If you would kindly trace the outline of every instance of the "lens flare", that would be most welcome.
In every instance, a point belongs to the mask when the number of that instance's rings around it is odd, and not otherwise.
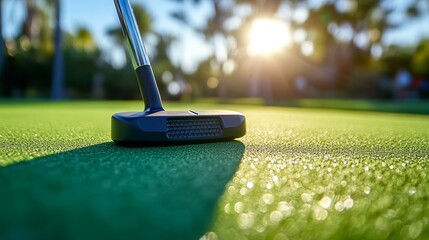
[[[289,26],[284,22],[279,20],[269,19],[257,19],[252,23],[251,28],[249,34],[249,40],[248,53],[251,55],[269,55],[280,52],[286,47],[291,45],[291,36]]]

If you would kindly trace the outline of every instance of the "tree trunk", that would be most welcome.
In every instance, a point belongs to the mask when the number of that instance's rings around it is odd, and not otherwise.
[[[62,33],[60,17],[61,17],[61,0],[55,0],[54,5],[55,3],[55,19],[54,42],[55,50],[54,48],[53,70],[52,79],[51,98],[59,100],[64,98],[64,63],[62,45]]]
[[[3,36],[3,27],[2,14],[2,10],[3,0],[0,0],[0,80],[2,77],[3,69],[5,62],[5,44]]]

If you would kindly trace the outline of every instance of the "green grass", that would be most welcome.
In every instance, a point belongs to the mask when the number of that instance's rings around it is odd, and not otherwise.
[[[362,111],[387,112],[400,113],[425,114],[429,114],[429,100],[399,100],[395,101],[387,100],[343,99],[299,99],[295,100],[277,101],[268,103],[268,105],[275,106],[308,108],[329,109],[355,110]],[[264,100],[260,98],[250,98],[228,99],[204,98],[198,100],[199,102],[212,103],[223,103],[247,105],[264,105]]]
[[[333,109],[356,110],[372,111],[381,112],[411,113],[416,114],[429,114],[429,100],[403,100],[399,101],[381,100],[376,101],[372,100],[349,100],[327,99],[319,100],[321,99],[301,99],[299,100],[294,100],[283,102],[274,103],[275,105],[284,106],[307,108],[320,108]]]
[[[174,146],[137,148],[119,147],[110,142],[110,115],[115,112],[140,109],[142,104],[135,102],[66,102],[62,103],[0,103],[0,188],[0,239],[128,239],[133,236],[149,239],[196,239],[204,234],[207,239],[429,239],[429,163],[429,117],[425,115],[399,114],[325,109],[306,109],[279,107],[201,104],[197,105],[169,104],[167,109],[229,109],[242,111],[247,117],[248,134],[244,137],[232,142]]]

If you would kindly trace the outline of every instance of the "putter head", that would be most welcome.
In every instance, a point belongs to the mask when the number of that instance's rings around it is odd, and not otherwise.
[[[112,116],[112,140],[119,144],[158,143],[180,143],[203,142],[229,140],[244,136],[246,132],[245,116],[240,113],[232,111],[220,110],[214,110],[210,111],[161,111],[153,113],[137,112],[117,113]]]
[[[244,136],[246,132],[245,117],[241,113],[230,111],[165,111],[163,106],[150,63],[143,44],[141,37],[129,0],[114,0],[121,25],[128,44],[131,58],[137,77],[139,88],[145,103],[145,109],[141,112],[119,113],[113,115],[111,125],[111,136],[113,141],[120,144],[159,143],[202,142],[228,140]]]

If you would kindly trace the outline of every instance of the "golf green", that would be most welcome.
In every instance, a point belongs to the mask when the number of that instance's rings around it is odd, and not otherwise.
[[[226,109],[240,111],[246,115],[248,133],[237,141],[188,145],[128,148],[117,146],[110,141],[110,116],[116,112],[142,109],[140,102],[20,102],[1,102],[0,107],[0,239],[200,239],[309,239],[429,239],[429,117],[425,115],[402,114],[336,110],[234,105],[196,104],[167,104],[167,110],[186,109]]]

